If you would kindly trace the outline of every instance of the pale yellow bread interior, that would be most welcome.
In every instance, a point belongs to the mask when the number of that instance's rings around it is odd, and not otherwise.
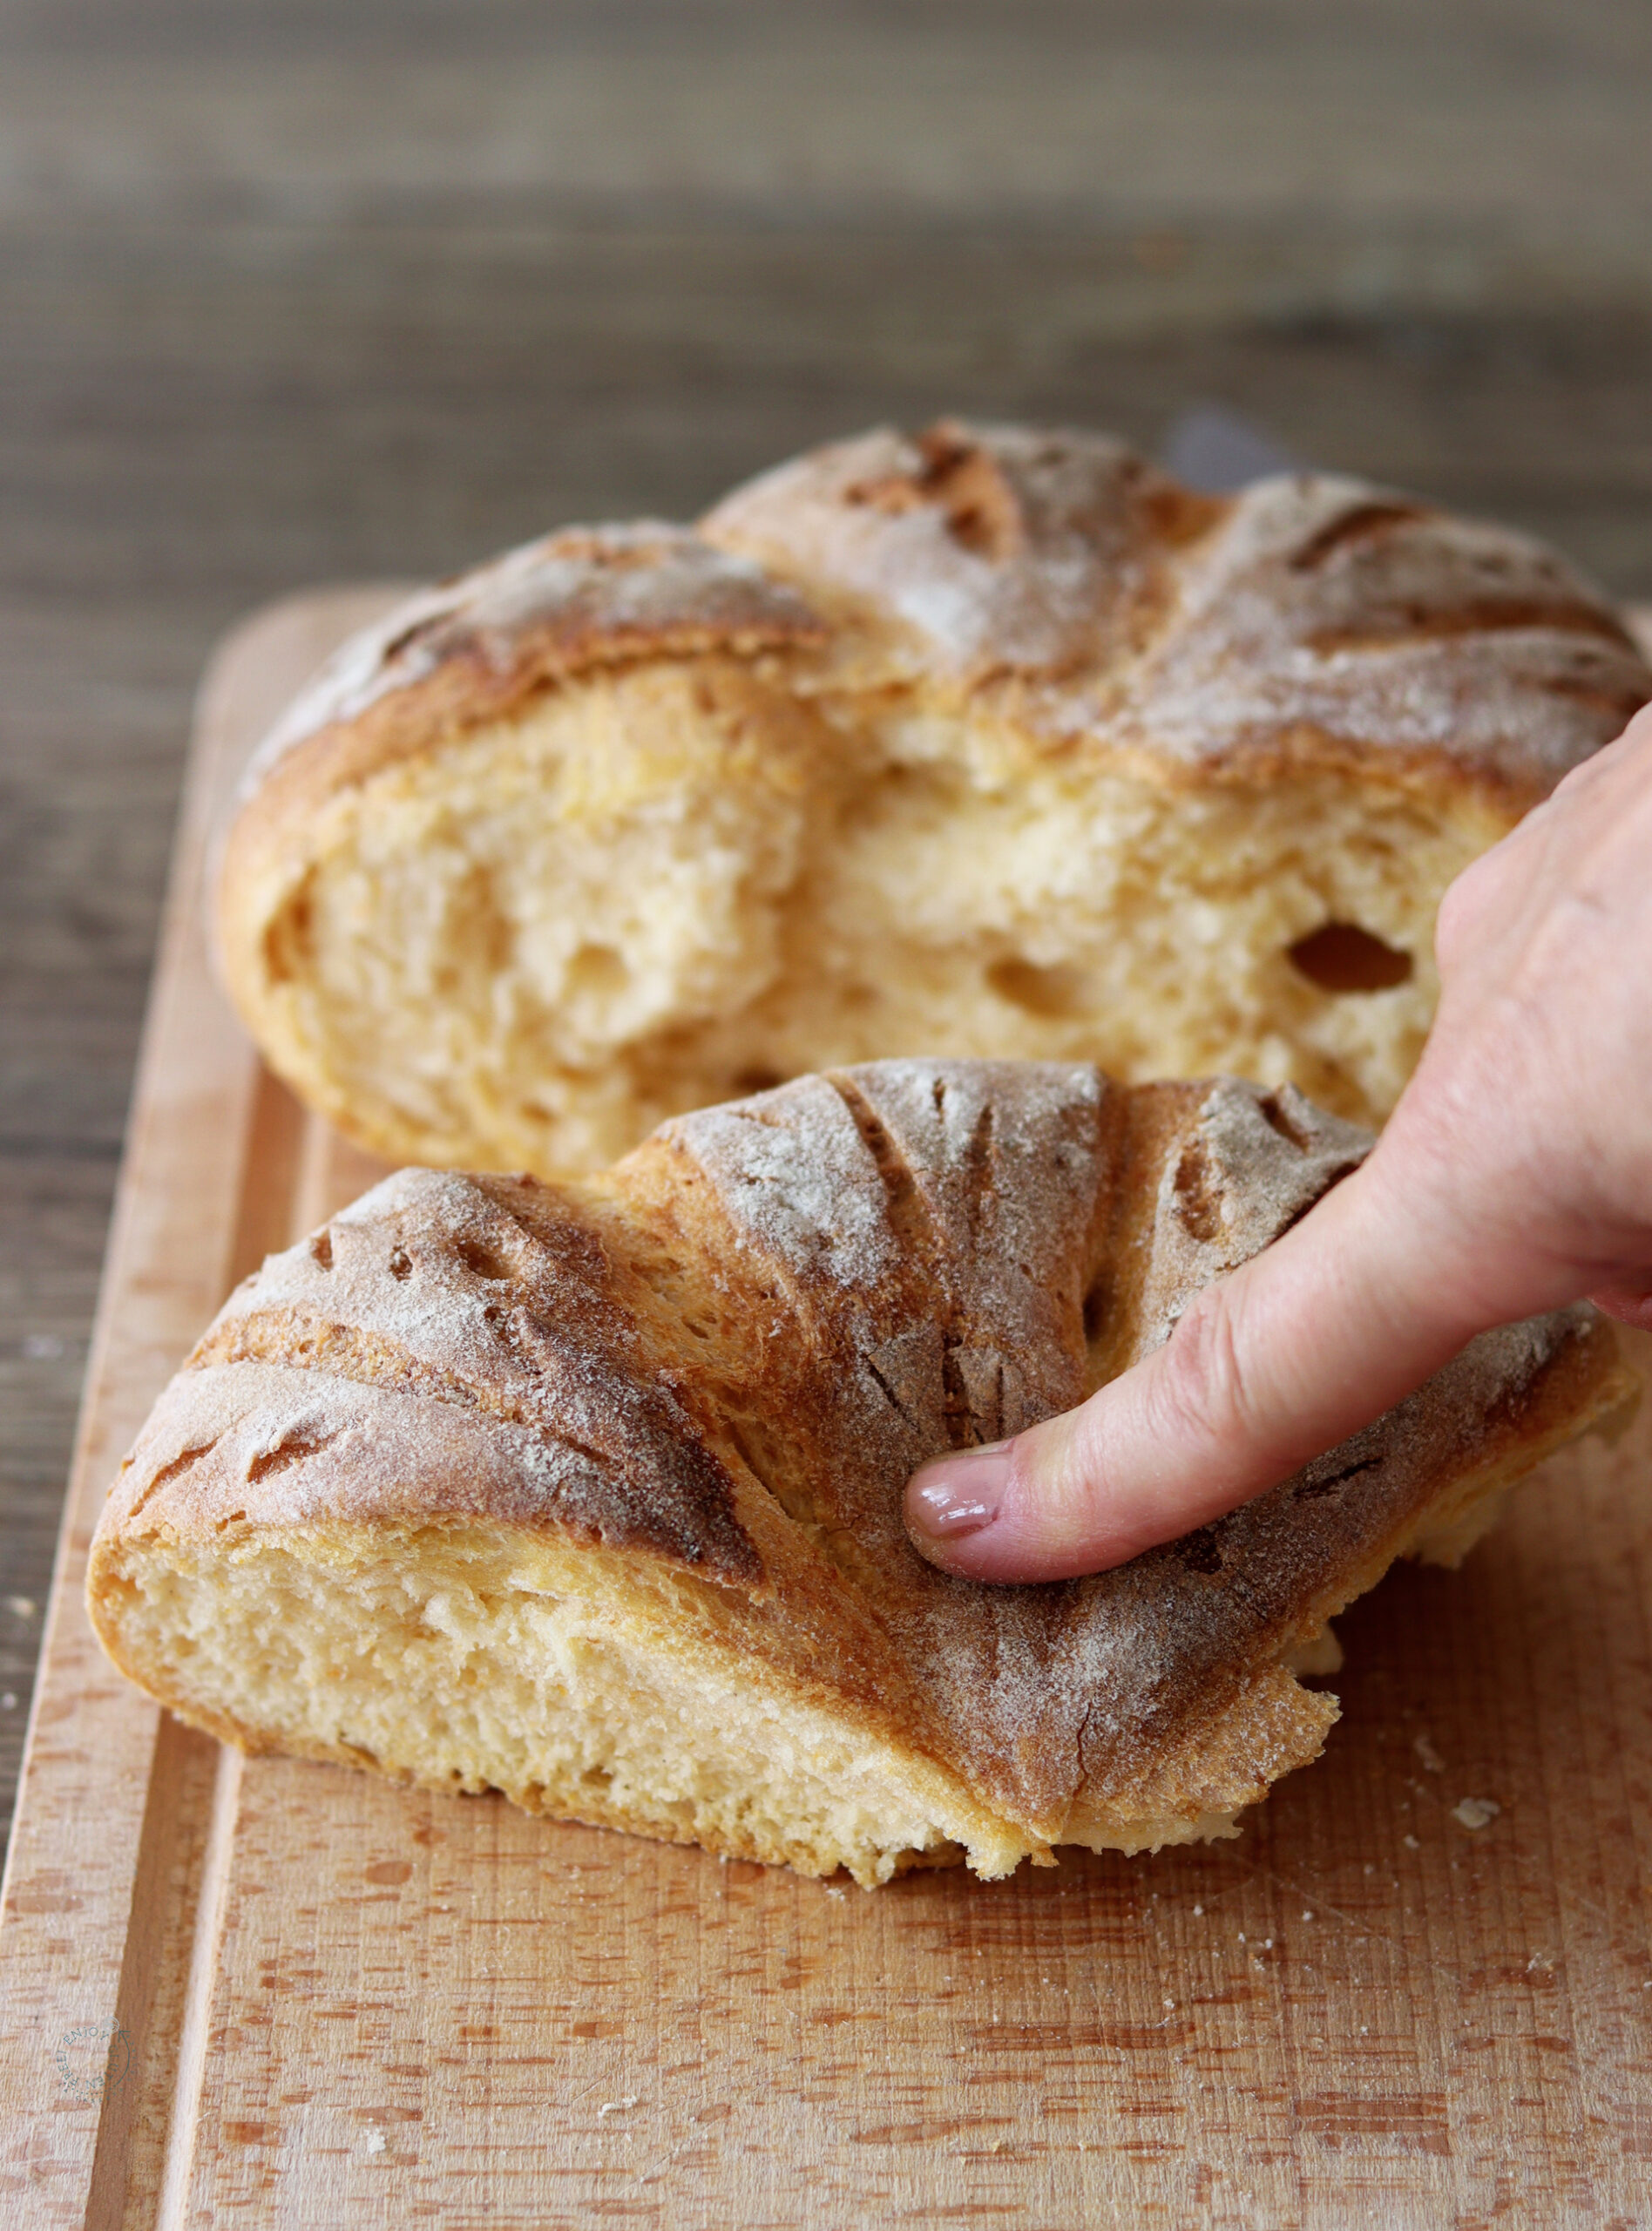
[[[518,715],[384,771],[330,805],[314,830],[307,872],[269,932],[266,1010],[303,1064],[309,1098],[386,1155],[545,1171],[605,1163],[666,1116],[814,1070],[908,1052],[1095,1061],[1122,1080],[1226,1071],[1283,1083],[1361,1121],[1386,1113],[1416,1062],[1437,999],[1432,926],[1440,894],[1503,827],[1473,800],[1374,787],[1335,770],[1201,789],[1125,770],[1035,765],[999,723],[870,707],[846,735],[734,670],[708,676],[649,662],[555,691]],[[1316,982],[1292,952],[1330,923],[1357,929],[1384,985]]]

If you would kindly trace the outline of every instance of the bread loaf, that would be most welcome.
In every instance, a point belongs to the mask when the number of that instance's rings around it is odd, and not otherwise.
[[[567,1183],[403,1170],[236,1292],[160,1400],[120,1474],[91,1552],[89,1606],[114,1662],[183,1718],[243,1746],[362,1766],[443,1790],[499,1789],[522,1807],[875,1884],[905,1866],[961,1861],[993,1877],[1066,1843],[1129,1850],[1229,1833],[1236,1814],[1320,1750],[1336,1702],[1298,1685],[1292,1664],[1327,1665],[1327,1621],[1403,1552],[1455,1559],[1509,1482],[1627,1394],[1610,1329],[1584,1305],[1489,1334],[1379,1422],[1236,1513],[1120,1570],[1062,1584],[996,1589],[945,1577],[917,1555],[901,1529],[902,1485],[931,1455],[1000,1437],[1069,1406],[1161,1342],[1194,1292],[1274,1239],[1364,1154],[1370,1136],[1301,1098],[1229,1081],[1120,1088],[1087,1067],[907,1061],[847,1070],[672,1121],[611,1173]]]
[[[1349,1117],[1384,1116],[1410,1072],[1433,1011],[1432,917],[1445,885],[1652,695],[1652,679],[1610,609],[1559,558],[1536,543],[1337,476],[1286,476],[1222,501],[1192,494],[1113,441],[1082,434],[944,425],[915,440],[881,431],[808,456],[727,498],[694,531],[652,524],[558,534],[416,600],[349,646],[283,720],[257,759],[225,848],[219,931],[228,986],[267,1057],[314,1108],[388,1159],[555,1175],[609,1162],[667,1116],[823,1067],[910,1054],[1095,1061],[1126,1081],[1222,1069],[1298,1087]]]

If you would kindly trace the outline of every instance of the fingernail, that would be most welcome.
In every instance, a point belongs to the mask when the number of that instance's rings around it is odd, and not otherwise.
[[[952,1540],[983,1530],[997,1519],[1012,1468],[1013,1441],[1007,1440],[952,1454],[923,1467],[914,1475],[907,1490],[906,1512],[909,1527],[935,1541]]]

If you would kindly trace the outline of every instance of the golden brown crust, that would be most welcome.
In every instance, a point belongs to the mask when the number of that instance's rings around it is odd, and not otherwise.
[[[680,526],[647,520],[629,525],[566,529],[530,543],[409,600],[339,648],[267,736],[247,772],[243,790],[251,794],[305,749],[327,739],[327,788],[360,782],[390,759],[441,743],[505,715],[536,691],[599,666],[647,657],[730,651],[747,656],[761,650],[821,641],[824,625],[795,591]]]
[[[734,492],[701,520],[701,532],[717,546],[752,559],[832,612],[839,625],[828,669],[844,686],[882,688],[897,682],[979,684],[1007,674],[1045,683],[1103,673],[1139,654],[1173,614],[1175,559],[1225,519],[1231,505],[1185,489],[1113,438],[1065,431],[969,425],[949,419],[911,438],[885,428],[804,454]]]
[[[487,1522],[528,1543],[559,1543],[671,1598],[682,1619],[703,1599],[759,1680],[883,1732],[956,1775],[982,1808],[1045,1842],[1098,1808],[1190,1817],[1249,1799],[1317,1747],[1327,1708],[1280,1681],[1277,1662],[1458,1500],[1516,1475],[1620,1392],[1611,1332],[1585,1307],[1487,1335],[1379,1422],[1237,1512],[1116,1572],[1055,1586],[995,1590],[946,1578],[916,1556],[900,1525],[901,1486],[914,1466],[943,1449],[994,1439],[1060,1409],[1161,1342],[1193,1292],[1274,1238],[1364,1155],[1369,1137],[1301,1100],[1231,1082],[1121,1089],[1084,1066],[912,1061],[872,1064],[674,1121],[606,1177],[568,1185],[403,1171],[239,1289],[159,1404],[112,1494],[92,1553],[91,1604],[106,1640],[116,1631],[104,1599],[134,1544],[254,1539],[260,1529],[373,1529],[396,1556],[423,1529]]]
[[[1139,757],[1166,776],[1268,777],[1287,763],[1352,764],[1386,777],[1483,784],[1523,808],[1614,735],[1652,693],[1652,677],[1615,611],[1557,553],[1510,529],[1478,525],[1345,476],[1297,474],[1257,483],[1234,499],[1199,497],[1105,436],[943,421],[912,438],[884,430],[807,453],[730,494],[693,532],[656,522],[562,531],[419,595],[345,646],[281,718],[249,768],[226,882],[234,892],[241,844],[264,852],[272,827],[296,822],[393,760],[434,749],[594,666],[645,658],[790,653],[805,690],[932,684],[943,696],[1012,684],[1015,707],[1037,728]]]
[[[538,694],[594,668],[650,657],[690,659],[728,654],[747,660],[763,651],[820,642],[823,624],[794,590],[680,527],[647,520],[627,526],[565,530],[524,546],[410,599],[339,648],[266,737],[247,769],[220,863],[221,939],[233,989],[247,979],[242,946],[258,927],[256,896],[282,861],[303,855],[308,833],[328,802],[396,762],[431,751],[518,709]]]
[[[887,429],[810,453],[733,492],[701,523],[707,538],[793,583],[840,621],[827,669],[836,688],[917,684],[997,700],[1034,730],[1128,757],[1141,769],[1172,781],[1268,781],[1299,766],[1347,768],[1376,779],[1487,792],[1502,811],[1518,814],[1620,729],[1652,689],[1635,645],[1606,601],[1553,550],[1510,529],[1479,525],[1346,476],[1300,473],[1260,481],[1230,500],[1197,498],[1105,437],[946,422],[912,440]]]

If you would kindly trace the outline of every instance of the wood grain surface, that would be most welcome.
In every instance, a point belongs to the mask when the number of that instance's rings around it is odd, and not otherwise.
[[[1652,595],[1652,168],[1645,159],[1652,10],[1622,0],[12,0],[0,13],[0,1825],[9,1815],[157,926],[195,675],[234,614],[301,582],[443,573],[570,519],[689,512],[738,475],[857,424],[958,409],[1115,427],[1152,449],[1184,407],[1212,399],[1249,412],[1301,458],[1403,483],[1549,532],[1621,595]]]
[[[1343,1718],[1320,1764],[1287,1780],[1232,1843],[1134,1860],[1079,1855],[1003,1884],[916,1875],[875,1894],[525,1816],[499,1801],[410,1794],[347,1771],[228,1753],[160,1714],[100,1659],[78,1602],[87,1543],[117,1458],[159,1385],[233,1279],[376,1175],[267,1078],[223,1008],[203,953],[200,871],[205,834],[247,744],[324,645],[383,601],[369,590],[288,600],[233,636],[205,686],[0,1930],[0,2210],[8,2226],[368,2225],[426,2219],[450,2228],[933,2223],[1402,2226],[1645,2222],[1652,2186],[1652,1406],[1615,1448],[1592,1442],[1550,1463],[1460,1575],[1405,1570],[1344,1619]]]

